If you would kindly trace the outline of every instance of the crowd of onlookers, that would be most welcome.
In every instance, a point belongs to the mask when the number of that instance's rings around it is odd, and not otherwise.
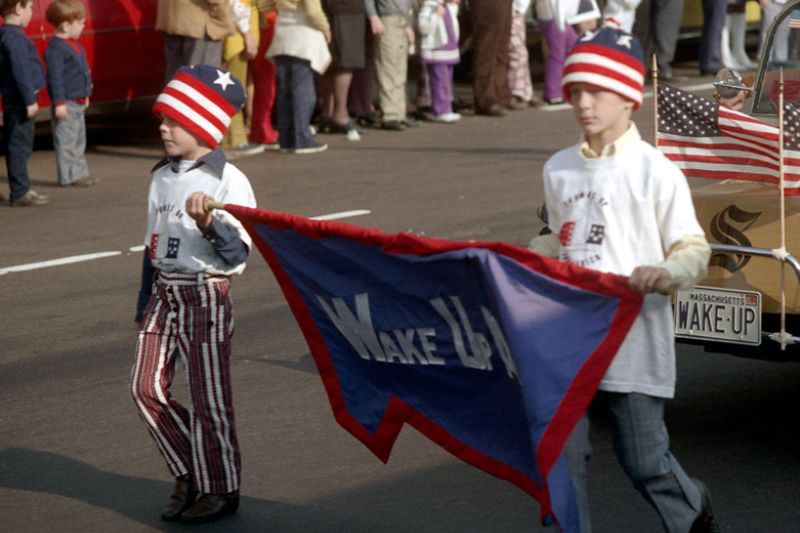
[[[461,118],[459,111],[469,107],[475,114],[500,117],[513,110],[563,103],[561,83],[565,57],[582,33],[609,24],[639,35],[647,54],[656,56],[660,79],[677,80],[671,71],[685,0],[330,0],[159,0],[155,27],[164,34],[165,81],[182,65],[209,64],[227,69],[247,88],[248,102],[243,112],[236,114],[221,145],[230,159],[273,149],[300,154],[321,152],[328,146],[317,139],[319,134],[341,134],[351,141],[359,141],[368,127],[400,132],[428,120],[452,125]],[[48,69],[43,69],[32,45],[22,30],[29,20],[33,0],[0,0],[5,23],[0,29],[3,45],[0,49],[0,86],[5,101],[4,142],[12,205],[44,205],[48,198],[29,189],[26,167],[32,145],[37,90],[46,84],[54,104],[54,139],[60,185],[86,188],[98,182],[90,175],[83,152],[86,143],[83,116],[91,94],[91,81],[85,53],[78,41],[86,16],[83,0],[56,0],[48,6],[47,17],[56,30],[45,57]],[[753,66],[747,54],[745,0],[702,0],[703,26],[698,54],[700,75],[715,74],[720,68],[747,69]],[[534,26],[542,37],[544,80],[538,97],[532,86],[527,32]],[[463,69],[472,75],[472,103],[453,97],[453,75],[467,49],[472,63]],[[774,55],[778,62],[788,57],[788,20],[777,37]],[[765,25],[782,9],[783,0],[760,0]],[[25,78],[26,84],[17,83],[15,76]]]
[[[463,102],[453,97],[453,72],[464,50],[470,50],[473,100],[470,106],[476,114],[499,117],[514,109],[563,103],[560,83],[566,55],[582,33],[606,24],[637,33],[657,59],[661,79],[675,79],[671,69],[683,11],[683,0],[499,0],[234,0],[209,2],[205,14],[197,4],[179,0],[160,3],[158,28],[166,33],[167,79],[179,64],[219,61],[250,88],[253,100],[244,113],[246,120],[237,120],[224,144],[231,158],[271,149],[312,154],[327,149],[316,134],[341,134],[357,142],[369,127],[401,132],[426,120],[444,123],[458,122]],[[745,1],[703,0],[703,31],[699,52],[700,74],[715,74],[721,67],[752,68],[745,49]],[[544,81],[540,96],[536,96],[532,87],[527,31],[534,24],[542,36],[544,51]],[[765,21],[779,2],[764,0]],[[413,103],[408,101],[408,81],[415,83]],[[219,29],[222,36],[196,30],[205,27]]]

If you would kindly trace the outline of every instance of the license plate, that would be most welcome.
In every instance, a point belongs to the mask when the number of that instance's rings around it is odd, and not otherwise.
[[[703,339],[742,344],[757,345],[761,344],[761,294],[757,292],[697,286],[691,289],[676,291],[674,311],[675,327],[675,335],[682,338]]]

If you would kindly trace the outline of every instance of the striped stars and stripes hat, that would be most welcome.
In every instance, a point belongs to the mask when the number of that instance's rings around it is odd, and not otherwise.
[[[160,117],[169,117],[211,148],[216,148],[221,141],[231,122],[232,117],[243,107],[246,97],[241,83],[227,70],[209,65],[182,66],[159,95],[153,107],[154,113]]]
[[[634,109],[638,109],[642,101],[645,76],[642,47],[638,39],[630,34],[614,27],[607,26],[600,29],[586,32],[579,39],[566,58],[561,85],[566,100],[570,101],[570,86],[575,83],[586,83],[606,89],[634,102]]]

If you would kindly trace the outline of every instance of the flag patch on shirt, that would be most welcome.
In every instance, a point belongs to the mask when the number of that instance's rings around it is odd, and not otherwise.
[[[172,259],[176,259],[178,257],[178,253],[180,245],[180,239],[178,238],[170,237],[168,240],[166,258]]]

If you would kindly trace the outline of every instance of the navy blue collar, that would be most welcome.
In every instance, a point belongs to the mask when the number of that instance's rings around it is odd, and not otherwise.
[[[226,163],[224,152],[218,148],[201,157],[186,172],[193,170],[203,165],[207,166],[210,170],[217,178],[222,179],[222,177]],[[178,171],[180,159],[167,157],[158,162],[151,171],[152,173],[168,164],[174,172]]]

